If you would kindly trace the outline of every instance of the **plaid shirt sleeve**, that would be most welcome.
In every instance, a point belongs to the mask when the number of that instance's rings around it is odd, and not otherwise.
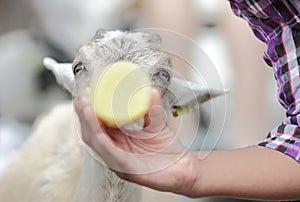
[[[300,0],[229,0],[233,12],[238,16],[246,20],[256,36],[267,45],[264,55],[264,59],[268,65],[272,66],[277,83],[278,89],[278,99],[282,106],[287,110],[285,120],[277,127],[270,132],[265,140],[257,145],[277,150],[293,158],[300,164],[300,83]]]

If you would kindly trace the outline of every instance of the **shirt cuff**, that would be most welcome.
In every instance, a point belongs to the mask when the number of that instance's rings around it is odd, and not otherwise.
[[[257,144],[258,146],[262,146],[279,151],[291,157],[295,160],[300,164],[300,127],[296,125],[288,124],[283,124],[272,130],[264,141]]]

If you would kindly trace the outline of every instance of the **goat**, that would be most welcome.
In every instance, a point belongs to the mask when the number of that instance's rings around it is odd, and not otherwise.
[[[70,102],[55,107],[49,114],[42,116],[35,122],[33,132],[23,148],[15,154],[10,163],[0,177],[0,197],[2,202],[41,202],[58,201],[71,202],[76,201],[103,202],[140,201],[140,186],[128,182],[121,179],[108,168],[97,161],[85,148],[80,138],[79,131],[76,127],[76,115]],[[101,29],[97,31],[92,40],[78,50],[78,54],[74,60],[73,65],[68,63],[61,64],[50,58],[44,59],[44,65],[53,71],[58,83],[75,96],[79,92],[90,85],[91,79],[96,72],[101,70],[106,66],[119,60],[129,61],[138,65],[146,70],[152,80],[153,86],[157,86],[161,91],[163,107],[167,110],[172,110],[175,116],[184,112],[186,107],[195,106],[211,98],[224,93],[224,91],[213,90],[194,83],[176,78],[172,76],[170,56],[163,51],[160,37],[156,34],[139,32],[105,31]],[[140,128],[144,122],[138,121]]]

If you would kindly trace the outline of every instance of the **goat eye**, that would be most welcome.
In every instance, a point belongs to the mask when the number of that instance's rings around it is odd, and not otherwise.
[[[73,74],[76,75],[81,72],[81,71],[85,69],[84,65],[80,62],[79,62],[75,64],[73,68]]]

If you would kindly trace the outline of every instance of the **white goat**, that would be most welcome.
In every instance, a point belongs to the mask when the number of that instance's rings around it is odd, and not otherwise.
[[[116,202],[120,201],[131,202],[139,201],[140,195],[139,186],[122,180],[109,169],[102,165],[91,156],[83,147],[79,137],[75,125],[76,116],[71,103],[67,103],[56,107],[48,114],[39,118],[35,123],[33,132],[23,148],[15,154],[9,165],[0,177],[0,202],[71,202],[75,201],[90,202]],[[173,78],[170,66],[170,60],[168,55],[162,51],[160,37],[154,34],[129,32],[99,30],[91,41],[80,49],[78,55],[72,64],[60,64],[49,58],[44,61],[45,66],[53,71],[59,83],[74,95],[79,91],[89,85],[93,74],[108,65],[119,60],[126,60],[137,64],[142,68],[146,68],[154,85],[158,86],[161,91],[164,109],[173,109],[175,114],[186,107],[197,104],[223,93],[223,91],[212,91],[193,83]]]

